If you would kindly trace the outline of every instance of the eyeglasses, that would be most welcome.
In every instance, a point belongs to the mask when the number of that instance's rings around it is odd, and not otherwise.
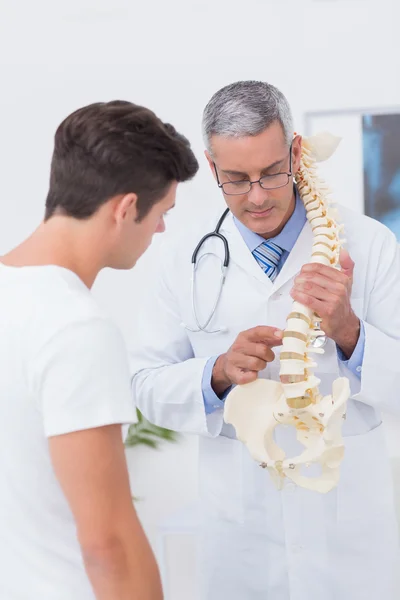
[[[292,175],[292,143],[289,152],[290,159],[289,168],[289,172],[281,172],[276,174],[266,175],[254,181],[246,180],[230,181],[222,183],[220,182],[217,170],[216,164],[213,163],[216,175],[218,186],[227,195],[240,195],[250,193],[252,185],[258,183],[261,188],[268,190],[276,189],[287,186]]]

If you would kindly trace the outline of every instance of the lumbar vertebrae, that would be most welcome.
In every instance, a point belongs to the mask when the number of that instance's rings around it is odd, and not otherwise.
[[[234,388],[225,401],[224,420],[235,427],[237,436],[248,448],[253,458],[269,471],[279,488],[286,477],[303,487],[321,492],[328,492],[338,483],[340,464],[344,454],[344,449],[341,431],[350,391],[348,378],[339,378],[333,383],[332,394],[322,397],[318,388],[320,381],[312,372],[317,365],[309,355],[325,352],[318,345],[318,338],[325,335],[319,326],[321,319],[310,309],[295,301],[287,320],[280,357],[280,382],[269,380],[259,379],[252,383]],[[335,213],[328,201],[329,190],[317,176],[315,163],[328,159],[337,147],[339,140],[327,133],[303,140],[301,163],[296,178],[297,188],[306,208],[307,218],[313,230],[313,244],[311,261],[338,268],[340,250],[343,242],[340,238],[342,227],[335,222]],[[286,457],[284,450],[277,445],[273,438],[275,428],[279,425],[296,427],[298,440],[306,449],[293,459]],[[318,462],[321,466],[321,474],[317,477],[310,477],[302,473],[303,468]]]

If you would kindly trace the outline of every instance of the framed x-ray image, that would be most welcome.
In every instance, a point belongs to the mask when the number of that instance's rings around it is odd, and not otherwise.
[[[305,120],[305,135],[311,135],[325,130],[342,138],[336,153],[325,163],[320,164],[320,172],[333,190],[333,199],[338,202],[374,218],[389,227],[400,242],[400,108],[348,110],[307,113]]]

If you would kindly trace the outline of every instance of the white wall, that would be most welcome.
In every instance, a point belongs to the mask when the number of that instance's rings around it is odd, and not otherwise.
[[[170,228],[185,227],[185,222],[221,201],[205,165],[200,128],[201,112],[210,95],[223,85],[238,79],[265,79],[280,87],[292,104],[298,131],[302,131],[304,114],[309,111],[357,107],[400,106],[400,44],[397,27],[400,11],[397,0],[212,0],[182,0],[135,2],[124,0],[46,0],[24,1],[0,0],[0,159],[1,171],[0,254],[6,251],[34,228],[42,216],[54,130],[61,119],[74,109],[88,102],[121,98],[147,105],[186,134],[191,140],[201,163],[201,171],[197,178],[180,189],[177,207],[170,218]],[[166,448],[160,454],[145,450],[128,452],[135,494],[145,497],[139,508],[147,530],[154,542],[156,521],[196,497],[196,442],[189,438],[177,447]],[[93,289],[100,302],[106,306],[129,340],[135,331],[135,312],[140,300],[140,291],[150,276],[153,248],[132,273],[103,272]],[[400,442],[391,451],[400,453]]]

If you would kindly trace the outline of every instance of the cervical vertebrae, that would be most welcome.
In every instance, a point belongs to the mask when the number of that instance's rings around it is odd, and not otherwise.
[[[319,328],[320,318],[310,309],[295,301],[287,320],[280,357],[280,382],[259,379],[253,383],[234,388],[225,401],[224,419],[235,427],[238,438],[246,444],[253,458],[269,471],[279,488],[286,477],[303,487],[326,493],[335,486],[339,479],[339,468],[344,452],[341,430],[347,401],[350,395],[349,384],[347,378],[339,378],[333,384],[332,395],[322,397],[318,388],[320,381],[312,372],[318,366],[310,357],[311,353],[324,353],[314,339],[325,335]],[[336,268],[339,264],[339,253],[343,242],[340,238],[342,227],[336,224],[335,213],[329,206],[328,199],[329,190],[317,176],[315,163],[329,157],[337,147],[338,139],[326,134],[304,140],[300,167],[296,177],[297,189],[306,209],[307,217],[313,232],[312,261]],[[296,427],[298,439],[306,449],[298,456],[289,459],[273,439],[274,430],[279,424]],[[318,462],[322,468],[320,476],[311,478],[301,472],[303,467]]]

